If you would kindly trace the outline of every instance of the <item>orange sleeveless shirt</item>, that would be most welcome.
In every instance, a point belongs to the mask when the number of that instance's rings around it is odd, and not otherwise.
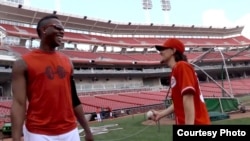
[[[38,49],[31,52],[27,54],[22,56],[27,66],[27,98],[29,103],[27,111],[26,122],[25,122],[27,129],[31,132],[39,134],[54,135],[62,134],[72,130],[77,127],[77,122],[74,113],[72,105],[70,78],[72,72],[72,68],[70,62],[68,58],[62,54],[57,52],[52,53],[48,53]]]

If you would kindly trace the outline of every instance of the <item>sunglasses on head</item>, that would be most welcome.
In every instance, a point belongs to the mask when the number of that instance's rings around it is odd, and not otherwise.
[[[60,25],[54,24],[50,24],[43,27],[45,29],[49,27],[52,27],[58,30],[63,31],[64,31],[64,27]]]

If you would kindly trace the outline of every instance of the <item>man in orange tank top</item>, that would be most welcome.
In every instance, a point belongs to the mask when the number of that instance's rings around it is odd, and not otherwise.
[[[22,132],[23,133],[25,141],[59,141],[57,140],[66,141],[80,141],[77,125],[77,120],[84,129],[86,141],[94,141],[93,137],[85,117],[81,103],[77,95],[73,75],[73,65],[68,57],[61,53],[56,51],[55,49],[62,44],[62,39],[64,35],[64,27],[56,15],[48,15],[40,20],[37,25],[37,31],[38,35],[41,40],[39,49],[35,49],[24,55],[14,63],[12,71],[12,81],[13,103],[11,110],[12,132],[12,137],[13,141],[21,141]],[[28,100],[28,107],[26,110],[26,103]]]
[[[171,78],[170,82],[171,88],[171,93],[173,104],[166,109],[160,112],[154,110],[154,115],[153,120],[157,121],[163,117],[168,115],[174,112],[175,116],[176,124],[181,125],[185,124],[186,125],[210,125],[210,119],[203,96],[200,90],[199,83],[196,73],[192,66],[187,62],[187,58],[184,54],[185,48],[184,44],[179,40],[175,38],[171,38],[166,40],[163,45],[159,46],[155,46],[160,53],[162,57],[162,63],[166,63],[172,70],[170,78]]]

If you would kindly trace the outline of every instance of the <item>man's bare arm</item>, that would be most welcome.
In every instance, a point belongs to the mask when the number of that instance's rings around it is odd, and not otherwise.
[[[87,121],[85,117],[85,115],[83,111],[82,104],[79,105],[75,107],[74,106],[74,111],[76,116],[78,120],[78,121],[83,128],[85,132],[86,135],[85,138],[86,141],[94,141],[94,139],[90,129]]]
[[[195,116],[195,109],[194,105],[193,94],[191,93],[186,93],[188,94],[184,94],[183,97],[183,103],[185,118],[185,124],[189,125],[193,125],[194,124]]]
[[[25,119],[26,107],[26,80],[25,76],[26,70],[26,65],[24,61],[20,59],[14,63],[12,70],[12,81],[11,81],[13,97],[13,101],[11,109],[11,113],[12,131],[12,137],[13,141],[21,141],[22,131],[22,127]]]
[[[72,69],[72,75],[70,79],[72,80],[70,80],[71,86],[72,100],[72,104],[74,111],[74,113],[79,123],[83,128],[85,132],[86,136],[85,134],[85,140],[88,141],[94,141],[94,139],[88,124],[87,120],[86,120],[82,105],[77,94],[76,86],[75,83],[73,75],[74,69],[73,64],[71,61]]]

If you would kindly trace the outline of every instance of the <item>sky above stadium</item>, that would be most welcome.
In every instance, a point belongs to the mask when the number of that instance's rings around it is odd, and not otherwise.
[[[152,0],[152,9],[148,11],[143,10],[142,5],[142,0],[26,0],[28,2],[24,4],[35,8],[51,10],[57,10],[59,14],[61,12],[81,16],[86,16],[92,19],[96,19],[108,21],[109,20],[116,22],[127,23],[129,22],[139,24],[145,24],[149,23],[160,24],[167,24],[169,25],[174,24],[178,25],[187,26],[193,25],[197,26],[232,27],[239,25],[245,26],[243,33],[246,36],[250,38],[250,0],[183,0],[170,0],[171,6],[171,11],[162,11],[161,4],[161,0]]]

